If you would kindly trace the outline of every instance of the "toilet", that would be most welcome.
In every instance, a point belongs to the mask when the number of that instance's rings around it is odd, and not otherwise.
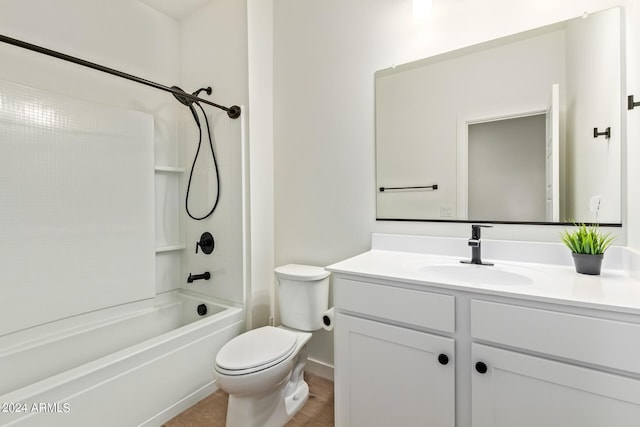
[[[312,336],[311,332],[322,328],[322,316],[328,307],[329,273],[321,267],[293,264],[288,264],[275,269],[278,297],[282,327],[266,326],[248,331],[236,337],[223,346],[216,356],[214,373],[220,388],[229,394],[226,427],[283,427],[308,400],[309,388],[303,377],[307,358],[306,345]]]

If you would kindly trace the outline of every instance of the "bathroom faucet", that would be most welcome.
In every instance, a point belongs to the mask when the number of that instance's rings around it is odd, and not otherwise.
[[[481,227],[489,228],[493,227],[488,225],[484,225],[472,224],[472,235],[468,242],[468,246],[472,247],[472,255],[471,260],[462,260],[459,262],[464,263],[480,265],[493,265],[493,263],[486,263],[481,260]]]

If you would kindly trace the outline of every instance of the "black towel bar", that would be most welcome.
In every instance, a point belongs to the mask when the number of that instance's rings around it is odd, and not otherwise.
[[[428,189],[437,190],[439,185],[435,184],[434,185],[422,186],[418,186],[398,187],[380,187],[378,191],[383,192],[389,190],[400,190],[421,189]]]

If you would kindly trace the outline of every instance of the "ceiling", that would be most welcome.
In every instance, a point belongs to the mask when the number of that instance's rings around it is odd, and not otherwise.
[[[159,11],[160,12],[177,20],[181,20],[209,2],[211,0],[138,0],[141,2]]]

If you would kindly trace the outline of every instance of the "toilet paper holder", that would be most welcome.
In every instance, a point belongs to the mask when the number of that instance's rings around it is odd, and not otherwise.
[[[334,309],[335,308],[331,307],[323,313],[322,318],[322,328],[325,330],[329,331],[333,330],[334,324]]]

